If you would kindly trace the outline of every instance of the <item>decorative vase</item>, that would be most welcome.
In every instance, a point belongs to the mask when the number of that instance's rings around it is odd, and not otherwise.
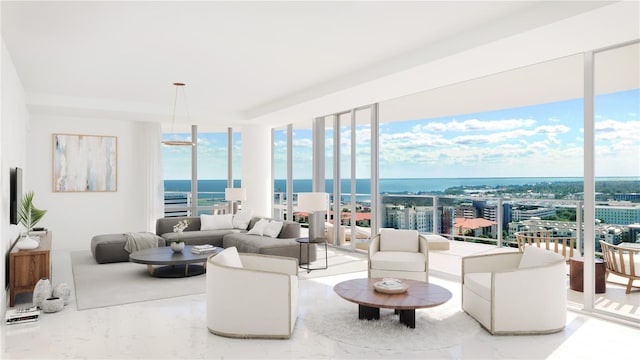
[[[50,297],[52,293],[52,289],[51,282],[46,278],[41,278],[36,284],[34,288],[32,298],[32,302],[34,306],[41,307],[44,300]]]
[[[54,287],[52,293],[52,297],[57,297],[63,300],[64,304],[65,305],[69,304],[70,300],[71,290],[69,286],[65,283],[60,283]]]
[[[50,313],[57,312],[63,309],[64,305],[64,303],[63,299],[56,297],[50,297],[46,299],[42,302],[42,304],[41,309],[46,313]]]
[[[185,246],[185,244],[182,240],[181,242],[172,242],[171,244],[171,248],[173,251],[174,252],[178,253],[182,252]]]
[[[26,235],[16,242],[16,246],[18,249],[25,250],[30,250],[38,248],[40,244],[38,240],[29,236],[30,235]]]

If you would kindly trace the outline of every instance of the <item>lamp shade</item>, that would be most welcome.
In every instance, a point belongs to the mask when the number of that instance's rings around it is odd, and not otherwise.
[[[307,212],[320,211],[327,211],[329,202],[329,197],[327,193],[321,192],[309,192],[305,193],[298,193],[298,210]]]
[[[241,201],[246,200],[246,189],[244,188],[226,188],[225,191],[225,200],[230,201],[236,201],[240,200]]]

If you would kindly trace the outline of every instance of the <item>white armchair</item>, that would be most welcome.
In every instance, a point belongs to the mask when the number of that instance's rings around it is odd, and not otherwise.
[[[426,243],[426,239],[415,230],[402,230],[383,228],[379,233],[371,239],[368,256],[368,273],[370,278],[379,277],[390,277],[408,279],[422,281],[428,281],[428,251]]]
[[[238,254],[236,247],[230,247],[207,260],[206,286],[207,298],[207,326],[210,332],[220,336],[247,338],[289,338],[293,332],[298,312],[298,261],[294,258],[252,254]]]
[[[532,246],[526,246],[523,252],[500,253],[466,257],[462,259],[462,309],[473,317],[492,334],[540,334],[557,332],[563,329],[566,323],[567,301],[567,286],[566,265],[564,257],[558,254]]]

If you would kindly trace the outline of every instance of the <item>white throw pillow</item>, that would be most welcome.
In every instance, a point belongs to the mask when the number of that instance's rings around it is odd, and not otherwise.
[[[415,252],[419,252],[419,234],[417,230],[383,228],[380,231],[380,251],[392,251]]]
[[[232,214],[218,215],[209,215],[203,214],[200,215],[201,219],[201,226],[200,230],[214,230],[229,229],[233,229],[233,221],[232,223],[233,216]]]
[[[216,255],[213,259],[216,263],[227,266],[238,268],[242,268],[243,266],[236,247],[229,247],[224,250]]]
[[[253,213],[251,209],[242,209],[237,212],[233,217],[233,228],[244,230],[246,230],[249,224],[252,217],[252,213]]]
[[[258,235],[262,236],[264,233],[265,228],[266,228],[269,223],[269,221],[265,219],[260,219],[259,221],[254,224],[253,228],[248,231],[247,234]]]
[[[269,236],[273,238],[279,237],[278,236],[283,226],[283,222],[279,221],[271,221],[265,228],[263,232],[263,235]]]
[[[564,257],[551,251],[539,248],[535,246],[528,245],[524,247],[524,251],[520,261],[519,268],[526,268],[547,265],[562,261],[564,260]]]

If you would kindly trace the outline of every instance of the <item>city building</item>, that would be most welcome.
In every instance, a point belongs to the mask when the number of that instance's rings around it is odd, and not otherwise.
[[[595,210],[595,217],[604,223],[618,225],[627,225],[636,223],[640,223],[640,205],[632,205],[630,204],[626,206],[615,205],[596,205]]]
[[[555,217],[556,213],[555,208],[539,206],[531,205],[518,205],[513,207],[512,212],[512,221],[517,221],[528,220],[534,218]]]
[[[493,221],[481,218],[456,218],[454,224],[455,231],[455,235],[462,236],[485,237],[491,238],[495,238],[497,224]]]

